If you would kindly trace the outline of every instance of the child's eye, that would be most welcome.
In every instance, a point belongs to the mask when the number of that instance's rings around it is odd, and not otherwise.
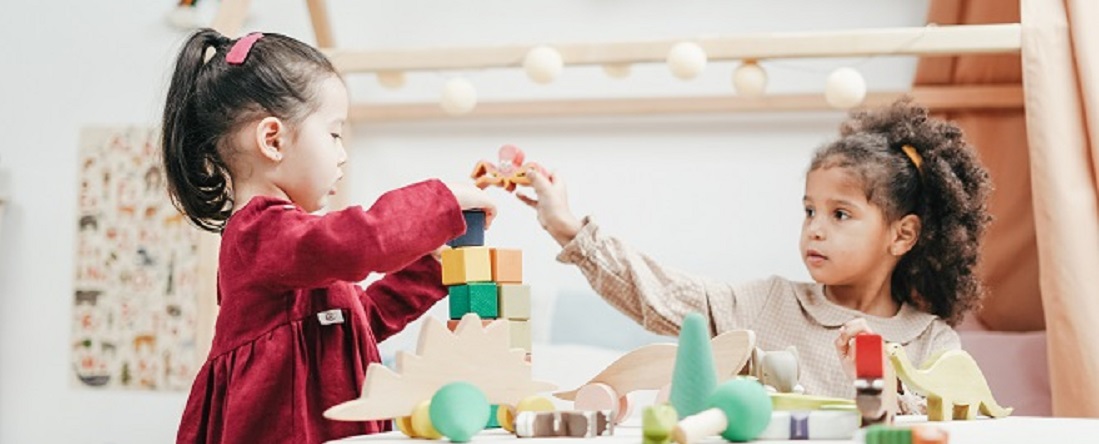
[[[804,209],[806,217],[809,218],[813,217],[815,213],[815,210],[807,207],[807,208]]]
[[[834,214],[834,217],[839,220],[845,220],[850,218],[850,214],[843,210],[836,210]]]
[[[331,135],[335,140],[339,140],[343,137],[340,134],[336,133],[331,133]]]

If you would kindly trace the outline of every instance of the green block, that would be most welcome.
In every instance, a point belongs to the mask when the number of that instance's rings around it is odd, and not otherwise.
[[[450,286],[448,292],[448,296],[449,315],[451,319],[461,319],[462,316],[470,312],[470,293],[466,285]]]
[[[474,313],[483,319],[493,319],[498,318],[497,283],[488,282],[486,283],[471,283],[452,286],[448,288],[449,298],[450,318],[456,320],[469,313]]]
[[[502,427],[498,424],[497,414],[499,405],[493,404],[490,407],[490,414],[488,422],[485,429],[498,428]]]

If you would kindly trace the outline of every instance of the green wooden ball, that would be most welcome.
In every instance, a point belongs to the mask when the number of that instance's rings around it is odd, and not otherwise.
[[[725,414],[729,425],[721,434],[726,440],[734,442],[741,442],[753,440],[769,425],[772,415],[772,403],[766,390],[757,380],[745,378],[737,378],[718,385],[707,401],[708,408],[716,408],[722,410]]]
[[[490,414],[490,406],[484,393],[474,385],[463,382],[454,382],[441,387],[432,398],[429,410],[429,415],[434,428],[453,442],[467,442],[476,434],[485,428]]]

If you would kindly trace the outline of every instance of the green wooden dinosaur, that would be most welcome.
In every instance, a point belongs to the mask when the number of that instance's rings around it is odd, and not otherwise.
[[[919,369],[915,368],[907,356],[903,347],[896,343],[887,345],[887,353],[898,377],[904,382],[909,390],[928,398],[928,419],[932,421],[948,421],[952,419],[973,419],[978,412],[991,417],[998,418],[1010,415],[1013,409],[1001,407],[995,400],[979,367],[969,354],[960,350],[952,350],[933,356]]]

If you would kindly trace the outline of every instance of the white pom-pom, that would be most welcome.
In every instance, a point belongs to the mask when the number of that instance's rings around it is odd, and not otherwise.
[[[866,95],[867,90],[865,81],[862,76],[857,70],[848,67],[844,67],[835,70],[828,77],[825,89],[825,97],[828,104],[835,108],[846,109],[854,107],[862,103]]]
[[[628,77],[631,73],[631,65],[627,63],[613,63],[603,65],[603,70],[606,75],[612,78],[621,79]]]
[[[764,95],[768,79],[765,71],[755,61],[748,61],[739,66],[733,73],[733,84],[736,94],[745,97],[751,98],[760,97]]]
[[[167,21],[173,26],[181,30],[191,30],[201,26],[201,22],[199,14],[195,6],[178,5],[171,11],[167,14]]]
[[[376,73],[377,81],[384,88],[392,90],[398,89],[404,86],[406,81],[404,73],[400,71],[383,71]]]
[[[562,56],[556,49],[546,46],[539,46],[530,50],[526,55],[523,62],[523,68],[530,79],[535,82],[541,84],[546,84],[550,83],[560,76],[564,66]]]
[[[691,42],[680,42],[672,47],[667,56],[667,64],[672,73],[677,77],[684,80],[692,79],[696,77],[704,70],[707,63],[707,56],[705,52],[698,44]]]
[[[477,96],[476,91],[473,86],[468,80],[461,78],[456,78],[449,81],[445,84],[441,99],[440,105],[445,112],[451,115],[460,115],[468,113],[473,110],[477,103]]]

